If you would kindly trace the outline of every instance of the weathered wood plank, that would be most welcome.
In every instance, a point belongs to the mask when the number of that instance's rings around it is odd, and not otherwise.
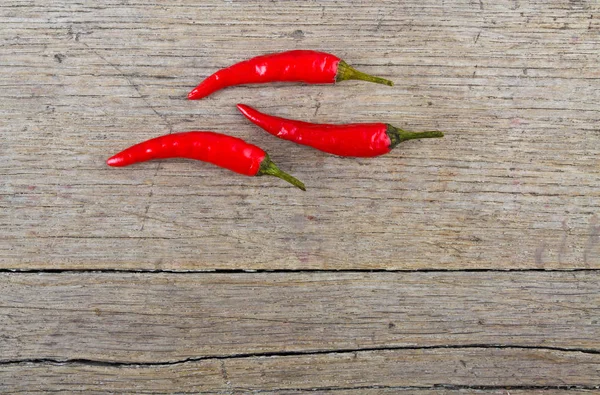
[[[339,395],[352,395],[361,394],[370,395],[400,393],[404,394],[417,393],[420,395],[430,395],[477,394],[490,395],[494,394],[501,395],[521,395],[525,394],[530,395],[550,395],[565,394],[568,388],[557,389],[545,387],[537,389],[536,388],[518,389],[514,387],[510,387],[491,389],[482,389],[475,387],[469,387],[463,388],[455,386],[445,386],[443,389],[439,388],[434,389],[430,388],[406,387],[395,386],[387,388],[371,388],[337,389],[319,389],[311,390],[311,394],[332,393]],[[294,395],[305,394],[307,390],[287,390],[283,391],[262,391],[261,394],[271,395],[278,394]],[[568,389],[568,395],[589,395],[597,389],[580,389],[572,387]]]
[[[399,347],[430,347],[488,345],[527,347],[551,347],[570,350],[600,350],[600,332],[598,307],[600,303],[600,274],[583,272],[559,273],[404,273],[216,274],[1,274],[0,282],[0,362],[36,359],[68,360],[77,359],[129,363],[173,362],[190,358],[223,357],[241,354],[262,354]]]
[[[49,389],[53,391],[185,393],[236,393],[268,390],[283,393],[290,390],[332,392],[337,389],[392,389],[396,387],[413,387],[425,389],[444,387],[503,387],[509,390],[511,386],[558,387],[580,386],[586,388],[597,388],[600,377],[600,355],[543,350],[475,349],[458,350],[403,350],[278,357],[259,357],[219,360],[209,360],[162,366],[100,366],[75,363],[66,364],[28,363],[4,366],[0,371],[0,390],[6,393]]]
[[[3,141],[0,147],[0,268],[123,268],[148,269],[277,268],[599,268],[600,142],[598,138],[600,86],[600,6],[594,1],[424,0],[361,2],[216,1],[163,3],[102,1],[3,1],[0,5],[0,123]],[[144,164],[126,169],[107,169],[104,159],[130,144],[174,130],[210,129],[235,135],[266,148],[279,165],[304,180],[310,190],[302,194],[276,179],[249,179],[205,165],[183,161]],[[366,71],[395,80],[395,88],[349,81],[339,86],[297,86],[243,87],[226,90],[198,103],[185,101],[186,92],[215,69],[261,53],[296,48],[312,48],[333,52]],[[408,143],[388,156],[373,160],[336,158],[272,138],[246,122],[233,105],[240,101],[275,114],[320,122],[386,121],[411,130],[440,129],[447,133],[445,140]]]

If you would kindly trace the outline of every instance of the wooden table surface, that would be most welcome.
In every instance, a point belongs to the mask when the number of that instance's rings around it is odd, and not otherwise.
[[[581,393],[600,389],[600,5],[596,0],[559,0],[255,1],[81,1],[3,0],[0,4],[0,350],[0,392],[173,393],[355,394],[404,393]],[[167,133],[200,129],[228,133],[263,147],[280,167],[307,183],[304,193],[273,177],[244,177],[207,164],[186,160],[155,161],[119,169],[106,167],[105,158],[132,144]],[[301,48],[332,52],[360,70],[394,80],[394,87],[351,81],[330,85],[271,84],[229,88],[200,101],[186,101],[187,92],[215,70],[260,54]],[[386,122],[408,130],[443,130],[446,138],[406,142],[387,155],[372,159],[340,158],[274,138],[245,120],[234,104],[245,103],[275,115],[321,123]]]

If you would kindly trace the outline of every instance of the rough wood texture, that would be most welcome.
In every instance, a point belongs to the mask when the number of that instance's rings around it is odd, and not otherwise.
[[[289,268],[599,268],[599,203],[600,39],[599,4],[594,1],[461,1],[425,0],[357,2],[180,1],[168,4],[106,1],[55,2],[4,0],[0,6],[0,126],[3,132],[0,195],[0,266],[7,268],[134,268],[138,269]],[[306,182],[309,190],[304,194],[276,179],[243,177],[207,165],[178,160],[150,163],[119,170],[107,168],[103,160],[126,146],[167,132],[207,128],[247,139],[267,149],[278,164]],[[199,102],[185,101],[187,91],[216,69],[261,53],[307,47],[335,53],[365,71],[395,80],[395,88],[351,81],[337,87],[285,85],[240,87],[223,91]],[[317,122],[384,121],[412,130],[439,129],[447,133],[446,139],[411,142],[380,159],[341,159],[275,139],[248,123],[233,106],[240,101],[275,114]]]
[[[6,318],[0,322],[0,362],[36,359],[49,359],[60,361],[82,359],[105,362],[130,363],[175,362],[189,358],[222,357],[244,354],[327,351],[398,347],[494,346],[543,347],[600,352],[600,331],[598,309],[600,302],[600,274],[576,273],[403,273],[347,274],[318,273],[302,274],[70,274],[5,274],[0,277],[0,315]]]
[[[333,392],[337,389],[399,388],[428,389],[439,387],[482,387],[486,388],[519,386],[532,387],[570,387],[595,388],[600,374],[600,355],[578,355],[550,350],[476,349],[461,350],[400,350],[275,357],[255,357],[232,359],[209,360],[162,366],[98,366],[86,364],[72,364],[64,365],[49,363],[28,364],[24,363],[4,367],[0,374],[0,390],[15,388],[24,391],[38,390],[47,386],[55,390],[121,392],[233,393],[269,390],[279,392],[294,390]]]
[[[356,394],[423,393],[587,393],[600,387],[600,279],[600,155],[600,4],[593,0],[523,0],[237,1],[2,0],[0,8],[0,392],[173,393]],[[247,178],[204,164],[181,160],[147,163],[123,169],[108,169],[104,159],[126,146],[164,133],[204,128],[235,135],[265,148],[279,166],[307,183],[305,194],[274,178]],[[270,85],[231,88],[196,103],[185,100],[188,91],[214,70],[259,54],[306,47],[335,53],[361,70],[395,80],[394,88],[358,82],[329,86]],[[409,130],[443,129],[447,138],[408,143],[378,159],[341,159],[273,138],[247,122],[234,107],[239,101],[283,117],[330,123],[384,121]],[[168,271],[205,271],[224,268],[224,273],[162,273]],[[288,269],[317,269],[296,274]]]
[[[598,273],[489,273],[245,274],[5,274],[0,277],[0,314],[5,318],[0,324],[0,390],[30,391],[34,387],[68,391],[164,391],[197,392],[282,390],[411,388],[434,389],[438,386],[492,390],[504,387],[572,387],[591,388],[600,384],[600,357],[598,315],[600,284]]]

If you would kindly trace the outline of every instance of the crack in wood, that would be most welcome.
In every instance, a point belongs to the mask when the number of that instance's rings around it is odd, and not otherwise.
[[[510,385],[506,386],[496,385],[466,385],[444,384],[436,384],[427,386],[389,386],[383,385],[361,386],[320,387],[304,388],[277,388],[266,390],[253,390],[252,393],[271,393],[281,391],[308,392],[323,392],[346,391],[369,390],[400,390],[423,391],[427,391],[439,389],[455,391],[464,390],[497,391],[506,390],[524,391],[533,390],[561,390],[565,391],[572,390],[595,390],[600,388],[600,385],[595,386],[583,385],[559,385],[555,386],[529,385]]]
[[[63,359],[49,358],[30,358],[15,360],[0,361],[0,366],[27,364],[74,364],[92,366],[117,367],[169,366],[201,361],[219,360],[223,361],[228,360],[271,357],[283,357],[300,356],[353,354],[373,352],[413,350],[462,350],[485,349],[503,349],[549,351],[557,351],[567,353],[578,353],[600,355],[600,350],[594,349],[542,346],[513,345],[501,344],[468,344],[466,345],[443,345],[421,346],[374,347],[349,349],[291,351],[274,352],[242,353],[223,355],[215,355],[199,357],[191,357],[179,360],[167,361],[145,362],[107,361],[82,358]]]

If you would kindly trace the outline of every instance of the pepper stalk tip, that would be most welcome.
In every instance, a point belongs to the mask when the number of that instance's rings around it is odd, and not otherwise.
[[[443,132],[439,131],[435,131],[413,132],[405,131],[388,124],[387,127],[386,133],[390,139],[390,149],[392,149],[402,142],[413,139],[434,138],[439,138],[444,137]]]
[[[381,84],[389,86],[393,86],[395,84],[390,80],[379,77],[367,74],[357,70],[350,66],[344,61],[340,60],[338,64],[338,68],[336,77],[334,82],[338,82],[346,80],[361,80]]]
[[[304,183],[287,173],[278,168],[270,159],[267,154],[263,160],[258,171],[257,176],[264,175],[269,175],[274,176],[286,181],[295,186],[303,191],[307,191]]]

